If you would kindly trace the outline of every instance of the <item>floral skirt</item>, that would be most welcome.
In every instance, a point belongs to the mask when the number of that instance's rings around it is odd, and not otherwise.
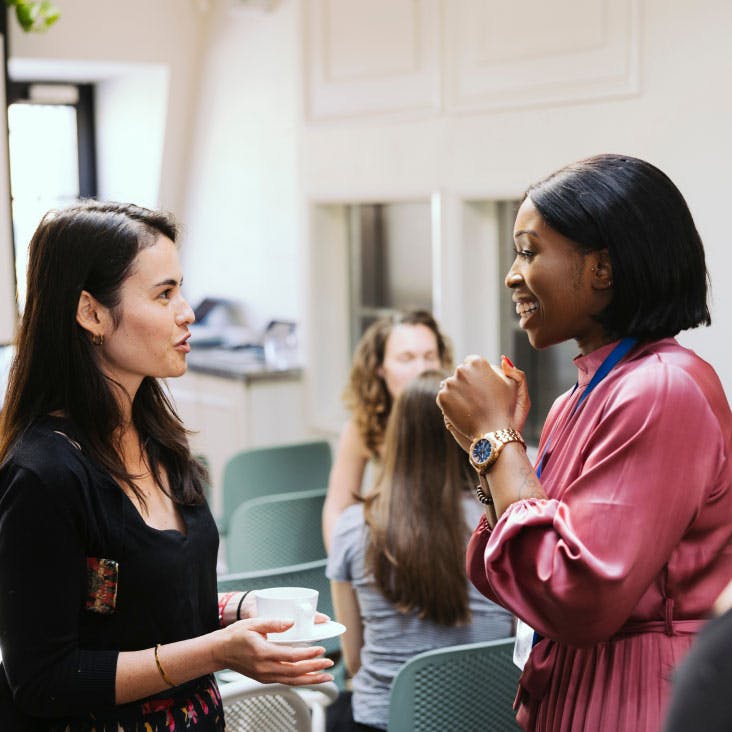
[[[85,718],[58,720],[49,724],[48,732],[180,732],[184,730],[192,732],[223,732],[225,728],[222,700],[214,677],[209,675],[172,689],[169,693],[124,705],[103,714],[91,714]]]

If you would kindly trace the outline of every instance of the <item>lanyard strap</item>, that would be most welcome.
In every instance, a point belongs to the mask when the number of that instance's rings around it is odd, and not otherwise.
[[[637,339],[630,337],[626,337],[620,341],[603,361],[593,376],[585,390],[577,401],[573,408],[569,418],[571,420],[580,406],[588,397],[594,388],[601,382],[636,343]],[[539,460],[537,463],[536,474],[540,479],[544,464],[545,457],[554,435],[554,429],[549,437]],[[576,382],[573,388],[572,393],[577,389],[579,384]]]
[[[636,343],[637,339],[630,337],[626,337],[621,340],[603,361],[593,376],[584,392],[583,392],[573,408],[569,418],[571,420],[580,406],[588,397],[594,388],[601,382]],[[554,435],[554,429],[548,439],[537,465],[536,474],[540,478],[544,464],[545,456]],[[534,631],[532,639],[532,648],[544,637]],[[572,393],[579,387],[578,381],[574,386]]]

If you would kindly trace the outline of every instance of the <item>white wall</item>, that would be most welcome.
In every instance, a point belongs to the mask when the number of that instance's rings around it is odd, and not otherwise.
[[[442,192],[448,213],[458,201],[516,197],[531,181],[572,160],[599,152],[621,152],[646,158],[666,171],[681,189],[690,204],[706,246],[713,287],[713,327],[683,334],[681,340],[695,348],[717,367],[728,393],[732,393],[732,351],[727,345],[732,309],[732,288],[726,287],[725,274],[732,266],[728,229],[728,205],[732,156],[732,96],[727,93],[732,66],[727,30],[732,26],[732,4],[721,0],[646,0],[638,4],[640,41],[638,93],[587,102],[546,103],[484,112],[451,112],[433,108],[420,112],[342,118],[304,123],[301,145],[303,190],[309,199],[373,197],[378,190],[396,196]],[[455,302],[461,298],[459,276],[454,282],[441,316],[449,332],[461,337],[465,317]],[[448,269],[458,245],[459,222],[446,220],[444,246]]]
[[[191,132],[190,123],[197,100],[201,51],[204,43],[207,17],[199,0],[61,0],[58,4],[62,12],[61,20],[44,34],[25,34],[10,18],[10,75],[44,75],[47,79],[60,78],[81,81],[104,81],[100,89],[101,121],[107,122],[106,112],[114,112],[118,126],[100,131],[100,179],[104,188],[103,193],[161,206],[180,214],[186,194]],[[124,167],[123,159],[130,163],[139,161],[136,186]],[[124,173],[124,186],[110,182],[113,173],[119,180]],[[133,87],[135,79],[145,78],[145,84]],[[124,107],[124,117],[119,116],[119,103]]]
[[[295,317],[308,327],[306,302],[323,294],[310,288],[311,202],[424,198],[438,191],[442,202],[443,322],[459,344],[467,343],[461,291],[465,276],[462,262],[457,261],[466,202],[515,197],[534,179],[571,160],[600,151],[633,153],[656,163],[674,179],[688,199],[706,244],[713,285],[713,326],[681,337],[716,365],[729,394],[732,387],[732,354],[725,341],[732,311],[732,292],[722,277],[732,266],[727,230],[728,171],[732,168],[732,97],[727,93],[732,67],[727,31],[732,25],[732,5],[724,0],[616,0],[607,8],[634,7],[638,15],[637,91],[625,89],[605,98],[567,93],[562,103],[544,99],[526,107],[510,101],[482,111],[479,105],[439,104],[442,85],[428,86],[441,63],[456,67],[465,61],[457,44],[440,42],[444,19],[473,6],[502,12],[502,19],[543,5],[539,0],[513,5],[473,0],[381,0],[368,6],[394,10],[392,21],[418,5],[428,26],[416,41],[421,72],[402,88],[410,110],[312,119],[312,96],[303,104],[313,79],[329,82],[313,59],[322,50],[302,41],[322,0],[280,0],[269,13],[264,4],[239,0],[94,0],[63,0],[64,21],[43,37],[12,36],[11,56],[91,59],[164,65],[171,71],[159,201],[179,214],[186,226],[183,251],[188,295],[193,301],[206,294],[226,295],[243,302],[255,328],[271,317]],[[379,54],[379,37],[364,38],[355,48],[358,63],[347,68],[353,79]],[[309,364],[322,370],[334,393],[340,393],[346,360],[334,357]],[[332,333],[322,330],[312,335],[311,359]],[[395,86],[385,95],[393,102],[403,98]],[[352,50],[347,43],[335,49],[341,58]],[[315,100],[324,105],[339,103],[337,96]],[[398,43],[387,48],[400,61]],[[425,97],[423,108],[410,102]],[[545,50],[552,52],[548,29]],[[349,83],[346,73],[335,82]]]
[[[229,0],[213,4],[209,40],[202,66],[202,83],[193,142],[192,172],[185,218],[186,226],[184,250],[187,295],[194,303],[207,295],[225,296],[242,304],[249,324],[256,331],[270,319],[300,319],[301,276],[300,260],[303,244],[299,220],[298,95],[299,42],[295,2],[283,2],[275,11],[267,12],[261,3],[242,3],[237,12]]]
[[[165,64],[129,65],[113,76],[97,83],[95,101],[95,118],[97,143],[98,195],[100,199],[119,201],[132,201],[139,205],[154,208],[160,205],[162,179],[164,175],[162,164],[169,97],[170,71]]]
[[[4,115],[0,121],[0,220],[3,224],[0,228],[0,346],[11,341],[14,332],[16,316],[15,279],[13,263],[13,253],[12,230],[9,223],[11,215],[10,198],[10,183],[8,170],[7,119]],[[0,99],[5,99],[5,80],[4,73],[0,79]],[[4,50],[5,37],[0,34],[0,53]],[[4,393],[4,380],[0,374],[0,390]]]

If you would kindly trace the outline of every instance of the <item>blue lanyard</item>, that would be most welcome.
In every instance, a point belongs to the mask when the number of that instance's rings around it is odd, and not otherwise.
[[[621,340],[603,361],[595,373],[593,377],[573,408],[569,418],[570,421],[580,406],[588,397],[594,388],[601,382],[636,343],[637,339],[630,337],[626,337]],[[536,471],[537,477],[541,477],[542,470],[545,456],[554,435],[554,429],[548,439],[537,465]],[[534,631],[532,642],[532,648],[543,638],[538,632]],[[578,381],[573,388],[572,393],[578,388]]]
[[[603,361],[591,379],[587,387],[574,406],[570,415],[570,421],[580,406],[588,397],[594,388],[601,382],[636,343],[637,339],[630,337],[626,337],[621,340]],[[541,477],[545,457],[555,432],[553,430],[548,439],[537,465],[536,471],[537,477]],[[578,381],[573,388],[572,393],[578,388]]]

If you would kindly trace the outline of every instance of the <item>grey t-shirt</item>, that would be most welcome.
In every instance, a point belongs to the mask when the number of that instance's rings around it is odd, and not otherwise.
[[[401,614],[381,593],[364,573],[365,527],[362,504],[356,504],[346,509],[338,519],[334,529],[326,572],[329,579],[351,583],[357,595],[363,623],[364,643],[361,652],[361,666],[352,681],[353,696],[352,701],[354,719],[360,723],[385,729],[388,722],[388,708],[390,684],[400,667],[410,658],[419,653],[437,648],[509,637],[512,633],[512,614],[482,596],[469,584],[469,601],[471,620],[470,625],[448,628],[417,617],[415,613]],[[466,522],[471,527],[476,526],[482,513],[481,507],[470,494],[463,499],[463,509]]]

